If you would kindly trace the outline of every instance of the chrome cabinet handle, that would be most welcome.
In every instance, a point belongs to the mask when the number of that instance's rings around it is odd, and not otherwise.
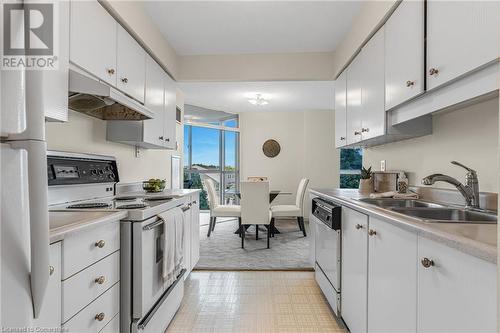
[[[95,320],[99,321],[103,321],[105,317],[105,314],[102,312],[95,315]]]
[[[164,137],[163,136],[159,136],[160,141],[161,140],[164,140]]]
[[[361,132],[364,133],[365,132],[369,132],[369,128],[362,128]]]
[[[356,224],[355,227],[357,230],[361,229],[364,227],[360,224]]]
[[[166,138],[165,141],[169,142],[171,140],[168,138]]]
[[[115,71],[113,68],[109,68],[108,67],[107,72],[109,75],[114,75]]]
[[[341,141],[344,141],[346,138],[342,136],[340,138]]]
[[[49,275],[53,275],[53,274],[55,270],[54,266],[50,265],[49,268]]]
[[[371,237],[372,236],[376,235],[377,233],[375,230],[371,229],[368,231],[368,233]]]
[[[354,131],[354,135],[360,135],[363,133],[360,131]]]
[[[414,85],[416,83],[413,81],[408,80],[406,83],[406,87],[410,87]]]
[[[105,276],[100,276],[93,281],[96,281],[94,282],[98,284],[102,284],[106,281]]]
[[[103,248],[105,245],[105,241],[103,240],[99,240],[99,241],[95,243],[95,247]]]
[[[434,75],[438,74],[439,72],[439,70],[435,68],[430,68],[429,73],[431,76]]]
[[[434,261],[431,259],[425,257],[421,260],[421,264],[426,268],[431,268],[429,267],[434,266]]]
[[[121,79],[122,82],[126,84],[127,82],[128,84],[128,78],[125,77]]]

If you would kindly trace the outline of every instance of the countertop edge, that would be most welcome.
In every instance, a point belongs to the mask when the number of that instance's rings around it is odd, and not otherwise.
[[[117,211],[115,212],[111,212],[106,216],[91,219],[81,222],[77,222],[73,224],[69,224],[62,227],[51,229],[49,232],[49,240],[50,244],[52,244],[63,240],[68,235],[86,230],[86,229],[94,227],[100,224],[104,224],[116,221],[116,223],[128,216],[126,211]],[[59,211],[54,211],[55,214]]]
[[[374,216],[394,225],[415,233],[429,239],[440,242],[447,246],[451,247],[460,251],[491,263],[497,264],[497,248],[488,244],[473,240],[459,235],[446,232],[433,228],[431,224],[423,222],[417,219],[409,217],[396,217],[392,215],[385,209],[381,208],[349,198],[327,193],[319,189],[309,189],[310,193],[333,201],[365,214]]]

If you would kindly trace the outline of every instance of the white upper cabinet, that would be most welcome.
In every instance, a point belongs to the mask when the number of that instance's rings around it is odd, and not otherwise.
[[[346,115],[347,108],[346,91],[346,71],[345,69],[337,79],[335,83],[335,147],[338,148],[346,145]]]
[[[428,239],[419,237],[418,242],[418,306],[418,332],[432,332],[436,333],[447,332],[497,332],[496,324],[497,270],[496,265],[471,256]]]
[[[500,1],[427,1],[427,66],[426,73],[428,90],[439,86],[492,61],[498,59],[499,55],[498,44],[500,40]]]
[[[347,108],[346,113],[346,136],[347,144],[353,144],[361,141],[362,113],[362,86],[363,76],[359,54],[345,71],[347,76],[346,91]]]
[[[368,251],[369,255],[368,264],[368,332],[416,332],[417,305],[417,266],[414,261],[417,256],[417,234],[395,226],[389,223],[370,216],[368,235],[369,240]]]
[[[386,119],[384,102],[384,28],[383,26],[368,42],[362,50],[359,56],[361,65],[361,100],[362,140],[364,140],[380,136],[385,134]]]
[[[165,100],[164,95],[164,81],[166,75],[161,67],[148,55],[146,63],[146,81],[145,106],[151,110],[154,114],[154,119],[144,120],[143,125],[143,132],[144,130],[143,138],[144,142],[160,147],[164,145],[164,104]]]
[[[145,73],[146,53],[142,48],[123,27],[118,26],[117,39],[117,88],[121,90],[138,101],[144,103],[145,85]]]
[[[103,7],[96,1],[72,1],[70,12],[70,61],[80,67],[111,85],[116,86],[117,36],[117,23]]]
[[[397,8],[385,24],[385,110],[388,110],[424,92],[424,4],[423,0],[404,0]]]
[[[176,97],[176,86],[174,80],[169,76],[165,73],[165,92],[164,131],[164,147],[168,149],[176,149]]]

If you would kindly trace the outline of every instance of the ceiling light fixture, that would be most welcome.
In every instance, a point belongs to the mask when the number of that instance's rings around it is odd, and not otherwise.
[[[263,106],[269,104],[269,101],[264,98],[263,98],[261,94],[256,94],[254,98],[252,98],[248,99],[248,102],[254,105],[261,106]]]

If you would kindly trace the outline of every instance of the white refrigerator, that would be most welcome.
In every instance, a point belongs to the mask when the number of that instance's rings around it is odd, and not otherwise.
[[[47,201],[47,172],[45,130],[45,109],[52,96],[45,94],[43,88],[46,78],[52,74],[41,71],[4,70],[0,71],[0,107],[1,147],[0,158],[1,176],[0,181],[1,195],[0,246],[1,263],[0,268],[0,329],[13,328],[27,328],[36,326],[36,319],[43,308],[49,277],[49,225]],[[17,34],[16,38],[21,38],[22,27],[18,27],[10,36]]]

